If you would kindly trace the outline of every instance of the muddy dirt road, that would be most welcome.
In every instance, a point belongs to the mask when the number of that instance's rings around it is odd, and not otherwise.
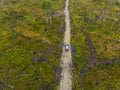
[[[65,12],[65,26],[66,24],[65,29],[64,43],[68,43],[70,45],[69,50],[70,51],[65,51],[65,47],[63,45],[63,50],[61,58],[61,65],[62,69],[61,78],[59,89],[60,90],[71,90],[72,88],[72,72],[71,68],[72,62],[71,50],[70,37],[71,37],[70,34],[71,33],[70,30],[71,32],[70,27],[70,20],[68,7],[69,5],[69,0],[66,0],[66,4],[64,14]]]

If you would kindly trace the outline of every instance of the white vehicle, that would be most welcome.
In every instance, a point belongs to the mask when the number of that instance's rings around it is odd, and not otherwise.
[[[69,51],[69,44],[65,44],[65,51]]]

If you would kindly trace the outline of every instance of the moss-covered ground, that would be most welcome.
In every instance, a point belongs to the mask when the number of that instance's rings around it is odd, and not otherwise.
[[[74,0],[70,1],[70,7],[69,7],[71,15],[71,19],[72,37],[72,43],[75,47],[77,52],[73,53],[73,69],[74,77],[73,86],[73,90],[119,90],[120,88],[120,82],[119,84],[120,78],[119,70],[120,68],[120,61],[119,63],[120,57],[120,18],[119,14],[120,8],[120,3],[119,1],[117,2],[113,0],[113,2],[110,2],[110,0]],[[90,64],[89,60],[93,61],[90,55],[91,55],[92,52],[95,52],[91,49],[89,49],[90,47],[89,43],[86,42],[90,40],[87,39],[89,38],[96,51],[95,56],[96,61],[95,59],[93,66],[85,66]],[[84,74],[82,78],[82,86],[80,82],[81,73],[82,74],[84,72],[85,76]],[[82,68],[89,68],[88,70],[82,72],[79,72],[84,69]],[[86,37],[85,32],[88,36],[89,34],[89,37]],[[81,32],[84,30],[85,33]],[[100,63],[98,65],[98,62],[102,62]],[[112,59],[112,63],[111,61]]]
[[[9,90],[14,87],[15,90],[57,90],[58,82],[55,78],[55,72],[54,68],[59,67],[59,61],[61,53],[62,47],[61,49],[62,44],[62,40],[64,31],[64,15],[60,16],[58,16],[52,15],[52,24],[46,24],[46,15],[47,11],[43,10],[41,5],[43,0],[3,0],[3,3],[1,0],[0,5],[0,56],[0,83],[1,87],[0,88],[5,90]],[[64,1],[62,0],[50,0],[52,5],[52,7],[51,12],[60,11],[64,9]]]

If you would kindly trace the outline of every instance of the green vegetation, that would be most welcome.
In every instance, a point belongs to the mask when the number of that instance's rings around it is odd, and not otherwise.
[[[71,15],[71,19],[72,37],[72,44],[74,44],[76,48],[76,52],[77,53],[73,54],[73,68],[74,78],[73,89],[76,90],[82,90],[82,88],[85,90],[118,90],[120,89],[120,85],[119,80],[120,82],[119,71],[120,67],[119,64],[120,62],[117,62],[117,64],[108,65],[104,64],[106,65],[99,64],[101,65],[96,65],[97,62],[104,60],[109,61],[112,59],[115,61],[118,60],[115,58],[118,58],[119,60],[120,54],[120,8],[119,6],[120,4],[119,0],[75,0],[71,0],[70,3],[70,7],[69,7]],[[80,78],[79,80],[81,74],[80,71],[86,65],[90,58],[90,54],[91,52],[89,49],[87,42],[86,42],[88,37],[85,36],[82,31],[84,30],[90,37],[91,41],[94,46],[96,50],[96,57],[97,61],[96,61],[94,66],[89,69],[83,77],[82,79],[83,83],[82,87],[80,84]],[[105,80],[101,81],[104,77]]]
[[[106,65],[108,66],[104,65],[95,65],[94,68],[93,68],[88,72],[86,76],[85,75],[83,79],[85,86],[84,84],[84,89],[87,90],[119,90],[120,88],[120,75],[119,71],[120,67],[120,63],[118,63],[114,65]]]
[[[64,6],[64,0],[7,0],[1,0],[0,3],[0,85],[3,85],[4,90],[10,90],[14,85],[15,90],[56,90],[58,85],[58,81],[55,78],[55,72],[54,68],[59,67],[59,61],[61,53],[62,47],[61,49],[62,43],[64,23],[64,16],[57,16],[53,14],[54,15],[51,14],[52,20],[52,24],[46,23],[46,13],[50,11],[51,13],[57,11],[59,11],[63,10]]]
[[[59,79],[56,79],[56,74],[55,70],[59,67],[59,60],[61,55],[62,49],[62,40],[64,36],[64,17],[63,12],[65,0],[0,0],[0,90],[9,90],[14,88],[16,90],[57,90],[59,83]],[[73,90],[120,90],[120,71],[119,73],[120,65],[120,0],[70,0],[70,4],[69,9],[70,11],[72,35],[71,40],[72,38],[73,52],[73,73],[74,77],[73,86]]]

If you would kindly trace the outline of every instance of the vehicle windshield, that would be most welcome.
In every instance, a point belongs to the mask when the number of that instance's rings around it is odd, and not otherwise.
[[[69,48],[68,44],[67,46],[66,44],[66,48]]]

